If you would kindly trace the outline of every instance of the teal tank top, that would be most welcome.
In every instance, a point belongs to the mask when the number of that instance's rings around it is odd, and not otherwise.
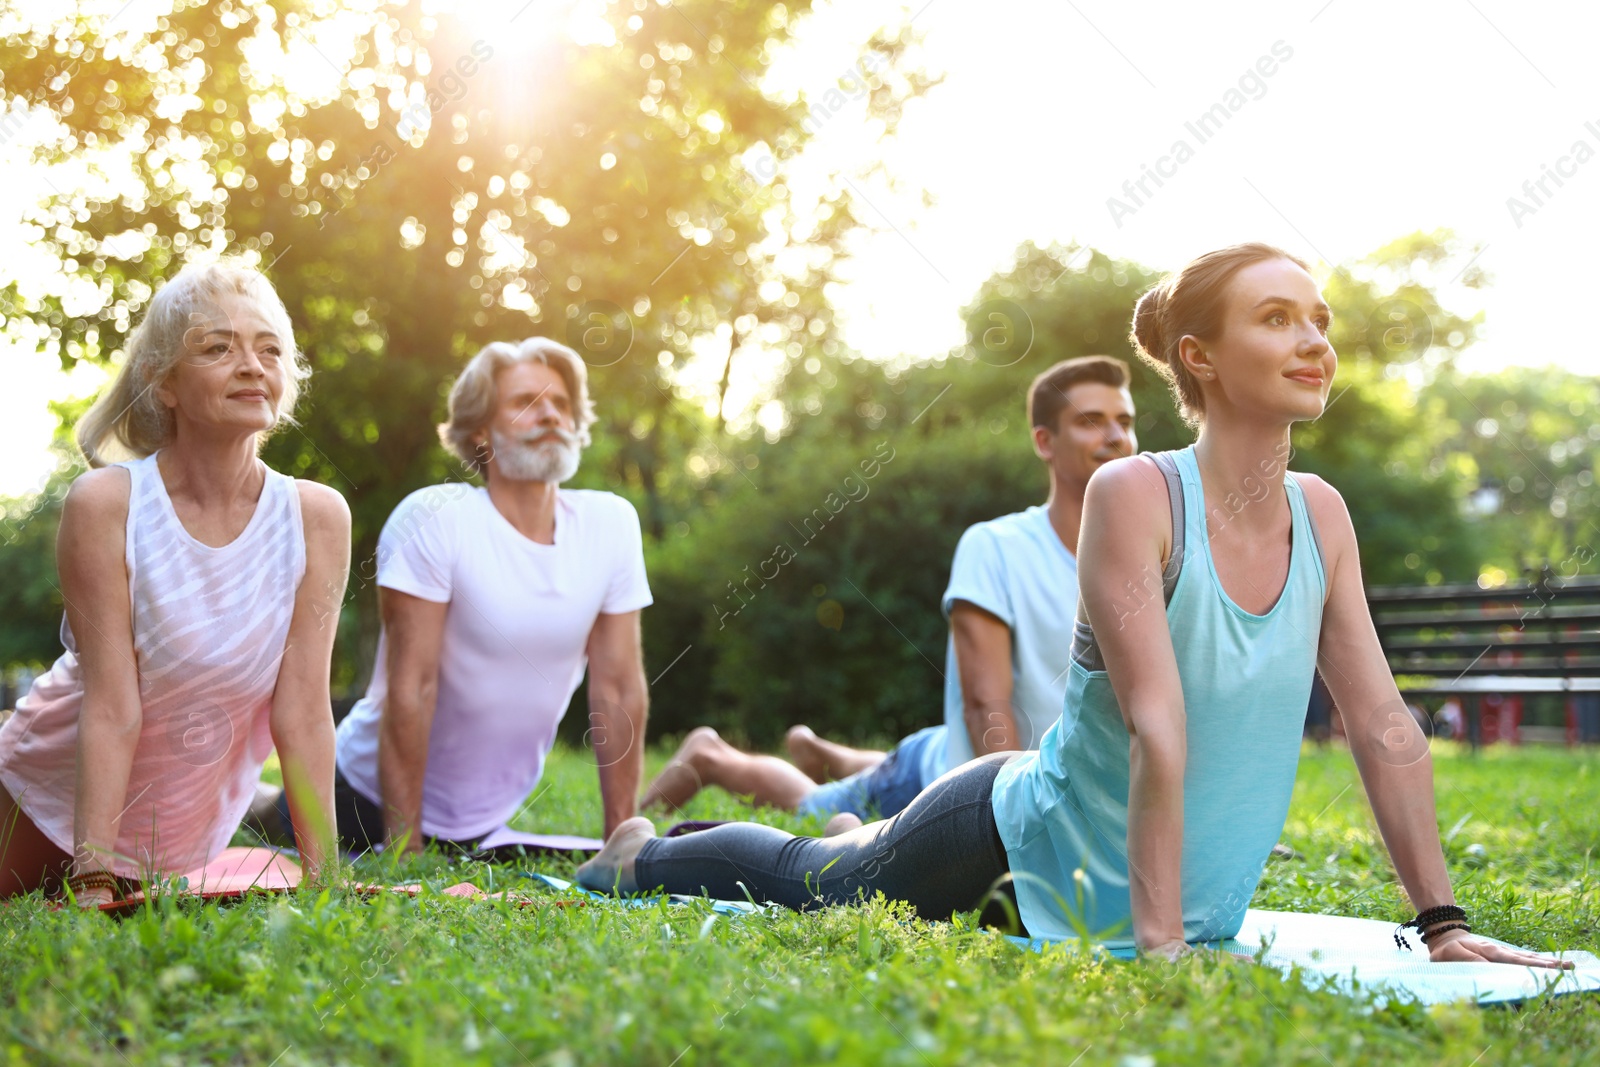
[[[1178,452],[1151,454],[1168,478],[1174,518],[1173,556],[1164,575],[1169,626],[1184,698],[1187,740],[1181,870],[1181,897],[1186,941],[1222,940],[1237,934],[1270,851],[1283,830],[1297,769],[1304,721],[1314,675],[1326,584],[1320,549],[1301,487],[1290,473],[1284,485],[1291,512],[1291,560],[1283,592],[1267,614],[1253,615],[1238,607],[1221,587],[1209,549],[1205,501],[1192,445]],[[1130,741],[1119,707],[1088,627],[1079,624],[1062,715],[1046,733],[1038,750],[1015,758],[1000,771],[991,797],[997,826],[1007,851],[1022,920],[1033,937],[1070,939],[1081,927],[1112,949],[1134,945],[1129,893],[1127,842]]]

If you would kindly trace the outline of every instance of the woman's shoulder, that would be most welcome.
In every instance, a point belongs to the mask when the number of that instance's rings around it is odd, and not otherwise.
[[[1341,495],[1333,486],[1318,475],[1302,472],[1288,472],[1288,476],[1299,486],[1306,503],[1306,507],[1318,529],[1319,535],[1324,535],[1351,527],[1348,511]]]
[[[130,472],[123,466],[109,466],[86,471],[73,481],[63,502],[63,521],[81,522],[108,519],[125,520],[130,502],[132,480]]]
[[[1140,514],[1149,509],[1158,509],[1164,512],[1167,507],[1168,495],[1166,478],[1150,453],[1144,453],[1108,461],[1092,474],[1087,484],[1086,498],[1092,495],[1104,505]]]
[[[297,478],[293,483],[299,499],[301,511],[307,530],[349,531],[351,523],[351,513],[347,502],[339,491],[321,483]]]

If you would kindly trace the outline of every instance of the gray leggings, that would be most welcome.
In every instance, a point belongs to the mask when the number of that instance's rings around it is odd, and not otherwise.
[[[653,839],[637,854],[635,879],[640,888],[726,899],[773,903],[799,910],[869,898],[880,890],[887,899],[910,902],[922,919],[946,920],[955,912],[984,908],[983,922],[1007,927],[1016,910],[1006,853],[992,814],[991,795],[1000,768],[1018,753],[1008,752],[981,757],[937,779],[896,816],[832,838],[807,838],[755,823],[730,824],[674,838]]]

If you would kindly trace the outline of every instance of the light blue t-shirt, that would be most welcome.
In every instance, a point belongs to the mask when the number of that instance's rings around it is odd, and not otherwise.
[[[1043,505],[973,525],[962,536],[954,556],[949,584],[941,601],[947,619],[956,600],[966,601],[998,617],[1011,631],[1013,678],[1012,707],[1022,749],[1036,749],[1048,728],[1060,717],[1066,686],[1078,597],[1077,561],[1058,536]],[[971,760],[974,756],[965,717],[959,672],[953,637],[948,639],[945,696],[946,743],[941,773]]]
[[[1281,833],[1294,783],[1305,713],[1314,674],[1326,585],[1320,550],[1301,487],[1291,474],[1284,483],[1292,518],[1291,562],[1283,591],[1275,605],[1262,616],[1243,611],[1223,590],[1211,558],[1199,475],[1192,447],[1170,454],[1181,478],[1185,552],[1166,614],[1182,688],[1187,749],[1183,783],[1183,833],[1180,875],[1185,940],[1215,941],[1236,935],[1269,853]],[[1023,924],[1034,937],[1071,938],[1079,921],[1113,949],[1133,946],[1127,850],[1130,740],[1108,673],[1073,660],[1063,712],[1035,752],[1016,758],[999,771],[991,798],[997,826],[1005,844]],[[1079,655],[1093,666],[1099,657],[1090,639]]]

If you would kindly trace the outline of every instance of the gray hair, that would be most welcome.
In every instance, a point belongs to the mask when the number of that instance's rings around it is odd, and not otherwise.
[[[157,398],[155,390],[166,381],[186,351],[186,336],[203,308],[233,294],[251,300],[277,335],[284,350],[285,379],[274,427],[258,435],[258,449],[279,425],[295,422],[292,416],[300,391],[300,382],[310,376],[310,369],[294,342],[292,324],[284,304],[266,277],[258,270],[238,259],[223,259],[208,264],[187,266],[155,293],[141,321],[128,337],[125,360],[113,381],[77,424],[77,444],[92,468],[123,458],[143,458],[171,443],[176,430],[174,413]]]
[[[516,343],[491,342],[469,361],[452,388],[449,399],[449,420],[438,427],[441,443],[475,473],[483,476],[487,470],[486,455],[474,438],[488,427],[497,403],[496,379],[502,370],[520,363],[540,363],[556,371],[562,378],[572,402],[576,433],[580,446],[587,446],[591,439],[589,429],[596,419],[592,402],[588,394],[586,365],[575,351],[548,338],[532,337]]]

